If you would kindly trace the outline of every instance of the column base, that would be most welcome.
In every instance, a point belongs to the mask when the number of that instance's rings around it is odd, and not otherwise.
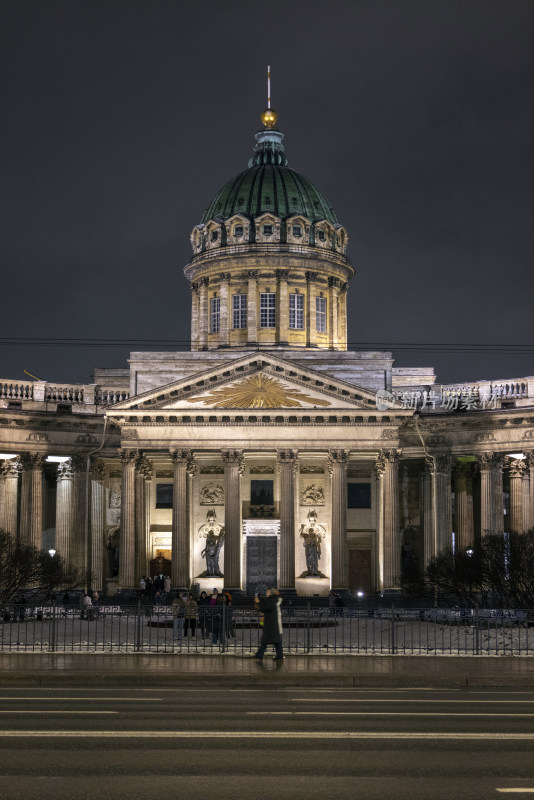
[[[281,588],[279,591],[281,597],[285,600],[292,600],[298,598],[299,596],[295,588]]]

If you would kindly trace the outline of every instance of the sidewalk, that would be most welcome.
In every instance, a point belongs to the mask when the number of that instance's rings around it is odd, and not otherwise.
[[[267,656],[260,665],[252,659],[229,655],[101,654],[67,654],[22,653],[18,654],[0,654],[0,686],[53,686],[160,685],[221,687],[260,686],[280,687],[289,686],[377,686],[534,687],[534,658],[530,656],[507,657],[499,656],[458,657],[454,656],[334,656],[290,655],[278,666]]]

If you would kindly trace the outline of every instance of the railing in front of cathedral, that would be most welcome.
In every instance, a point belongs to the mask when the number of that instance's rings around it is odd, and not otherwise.
[[[0,652],[125,652],[214,654],[228,652],[247,658],[256,653],[262,633],[261,615],[251,604],[230,606],[201,606],[187,617],[176,617],[173,605],[157,605],[146,597],[128,605],[119,602],[116,597],[103,598],[93,606],[80,606],[74,595],[72,603],[67,604],[51,601],[35,605],[20,601],[0,607]],[[283,647],[288,655],[310,654],[325,655],[338,653],[387,655],[532,656],[534,648],[534,612],[530,609],[422,607],[399,608],[377,598],[369,602],[346,598],[344,607],[329,606],[327,598],[312,597],[295,604],[288,600],[282,605]]]
[[[45,401],[50,402],[64,402],[74,404],[84,404],[84,385],[76,385],[66,386],[54,384],[46,384],[45,389]]]

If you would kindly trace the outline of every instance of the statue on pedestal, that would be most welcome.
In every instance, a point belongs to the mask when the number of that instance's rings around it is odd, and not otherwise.
[[[300,525],[300,537],[303,538],[303,544],[305,552],[307,570],[300,575],[301,578],[309,577],[322,578],[327,578],[319,569],[319,562],[321,555],[321,541],[325,538],[326,534],[325,527],[317,522],[317,514],[315,510],[309,510],[307,517],[307,522]]]
[[[216,514],[214,509],[210,509],[207,514],[207,522],[202,525],[199,529],[199,538],[205,538],[206,542],[205,546],[201,553],[201,557],[206,559],[206,569],[199,577],[223,577],[223,573],[220,571],[219,562],[219,556],[224,540],[225,530],[223,526],[216,522]]]

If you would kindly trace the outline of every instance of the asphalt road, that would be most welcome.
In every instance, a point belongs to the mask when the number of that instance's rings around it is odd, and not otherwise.
[[[534,691],[454,689],[354,689],[256,688],[248,689],[140,687],[107,688],[0,688],[0,795],[11,800],[123,800],[182,800],[247,800],[261,796],[294,800],[373,798],[478,800],[497,797],[534,798]]]

